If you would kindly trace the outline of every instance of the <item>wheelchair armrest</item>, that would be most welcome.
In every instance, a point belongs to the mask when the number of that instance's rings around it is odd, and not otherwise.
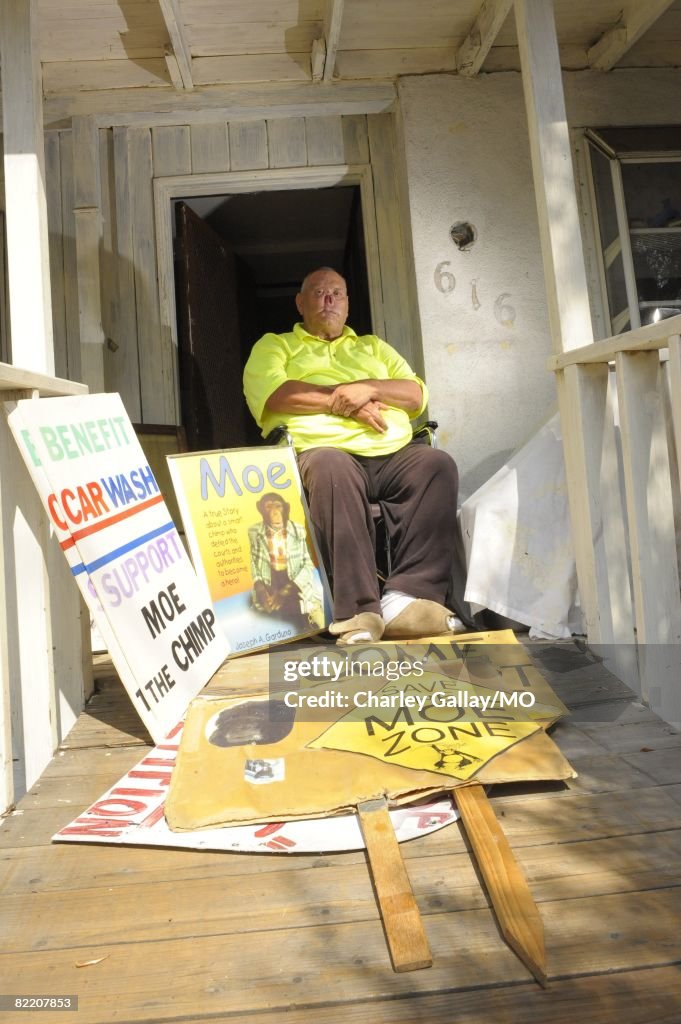
[[[417,443],[428,444],[434,448],[438,448],[436,432],[438,427],[438,421],[430,420],[414,428],[412,436],[412,442]]]
[[[280,446],[285,444],[293,447],[293,439],[287,429],[284,425],[277,425],[264,439],[264,444]]]

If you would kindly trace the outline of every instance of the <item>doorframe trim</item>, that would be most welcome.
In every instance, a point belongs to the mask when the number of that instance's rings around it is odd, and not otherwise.
[[[195,175],[182,175],[154,178],[153,184],[161,332],[164,338],[168,338],[172,347],[176,418],[180,416],[177,315],[173,259],[172,200],[178,198],[246,193],[257,191],[279,191],[308,188],[337,187],[343,185],[359,185],[360,189],[370,305],[374,333],[382,337],[385,331],[377,229],[371,166],[367,165],[331,165],[319,167],[208,173]]]

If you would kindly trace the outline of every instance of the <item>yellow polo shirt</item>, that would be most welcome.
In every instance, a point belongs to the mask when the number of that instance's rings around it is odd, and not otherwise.
[[[418,417],[427,405],[427,391],[424,383],[393,348],[375,335],[359,336],[346,325],[339,339],[325,341],[308,333],[302,323],[297,323],[291,332],[280,335],[270,333],[263,336],[254,346],[244,370],[244,391],[249,408],[265,437],[277,425],[285,425],[292,436],[298,451],[320,446],[334,447],[359,455],[380,455],[393,453],[408,443],[412,433],[410,420]],[[423,397],[421,408],[411,413],[391,406],[382,413],[389,429],[383,434],[353,419],[326,413],[296,414],[273,413],[265,408],[267,400],[280,385],[290,379],[330,386],[365,379],[403,379],[416,381],[422,388]]]

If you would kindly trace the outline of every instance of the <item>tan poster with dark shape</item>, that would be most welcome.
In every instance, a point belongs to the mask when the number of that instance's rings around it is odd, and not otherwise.
[[[365,678],[344,678],[335,686],[284,689],[268,698],[199,697],[190,707],[166,805],[166,818],[172,830],[185,830],[219,825],[319,817],[351,811],[361,801],[385,796],[394,806],[463,783],[472,777],[483,783],[566,779],[575,776],[571,767],[542,727],[561,715],[564,707],[537,672],[537,685],[541,693],[536,719],[520,712],[516,721],[507,713],[480,708],[463,711],[444,708],[440,721],[423,719],[416,703],[405,698],[437,694],[461,695],[461,663],[453,656],[434,669],[408,675],[400,685],[368,686]],[[352,750],[335,748],[337,731],[347,729],[346,715],[360,711]],[[408,767],[398,753],[409,732],[411,747],[421,747],[425,753]],[[533,691],[525,671],[508,679],[507,693]],[[380,758],[364,743],[369,721],[384,750]],[[475,684],[467,688],[470,695],[490,698],[496,688]],[[335,706],[319,707],[316,721],[304,702],[325,699]],[[382,696],[393,696],[392,707],[359,707]],[[415,738],[413,730],[430,729]]]

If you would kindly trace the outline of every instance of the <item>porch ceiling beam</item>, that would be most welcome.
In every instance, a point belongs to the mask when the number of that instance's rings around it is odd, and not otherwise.
[[[140,88],[93,91],[48,97],[43,103],[43,119],[46,128],[68,127],[73,116],[92,114],[98,127],[103,128],[118,125],[165,125],[213,122],[220,119],[232,121],[331,114],[368,114],[390,112],[394,107],[397,95],[394,83],[334,83],[332,88],[308,83],[212,87],[201,87],[189,92],[185,90],[178,92],[168,87],[145,89]]]
[[[343,16],[344,0],[327,0],[325,19],[325,30],[326,56],[323,77],[324,81],[330,81],[333,76],[340,37]]]
[[[175,88],[182,88],[186,90],[192,90],[194,86],[191,68],[192,60],[183,22],[180,13],[178,0],[158,0],[161,13],[167,29],[170,41],[170,45],[165,54],[166,62],[171,79]]]
[[[630,0],[625,4],[618,22],[605,32],[601,37],[588,51],[587,55],[589,64],[594,70],[610,71],[625,54],[641,37],[673,4],[675,0]]]
[[[474,76],[479,72],[513,4],[513,0],[484,0],[474,24],[467,37],[459,48],[456,58],[456,64],[459,74],[467,76]]]
[[[324,29],[322,37],[313,41],[311,56],[311,73],[313,82],[331,81],[333,77],[343,18],[344,0],[326,0],[324,19]]]

